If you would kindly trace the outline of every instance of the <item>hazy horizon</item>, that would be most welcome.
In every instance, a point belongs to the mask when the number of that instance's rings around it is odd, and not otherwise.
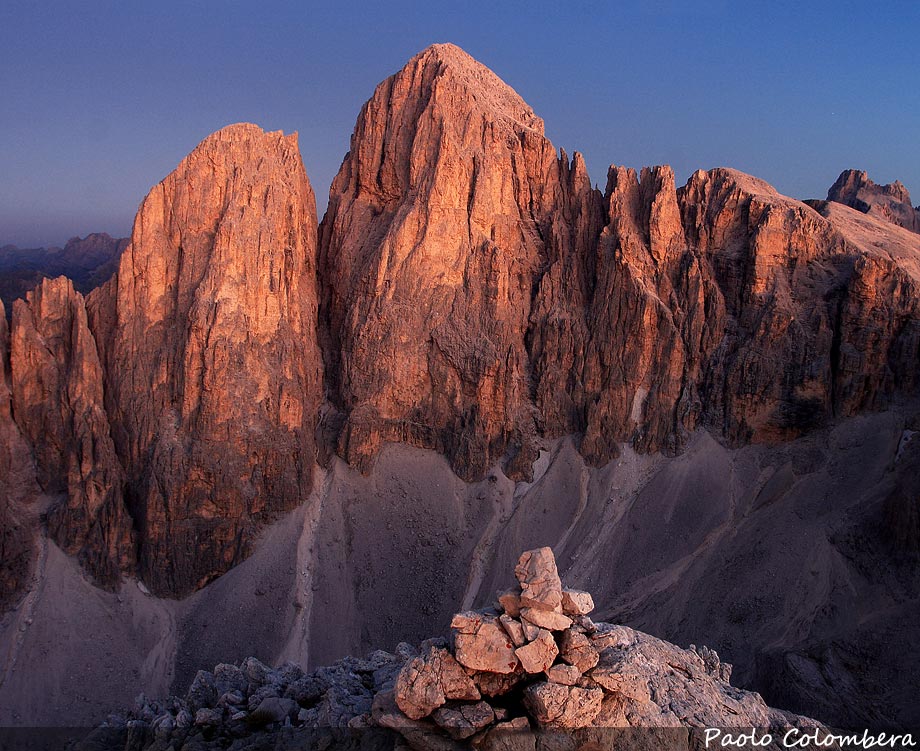
[[[559,149],[583,152],[592,180],[603,188],[609,164],[671,164],[680,185],[695,169],[728,166],[759,176],[794,198],[822,198],[842,169],[863,169],[878,184],[898,180],[920,194],[920,158],[915,145],[920,126],[914,35],[920,24],[920,6],[895,2],[876,9],[838,3],[825,8],[778,3],[766,8],[738,9],[723,1],[692,8],[668,2],[642,7],[617,7],[469,4],[460,9],[399,3],[365,8],[275,2],[257,7],[246,4],[161,3],[151,8],[101,4],[90,10],[58,3],[42,6],[8,4],[0,13],[0,77],[6,98],[1,116],[0,246],[49,247],[95,231],[127,237],[139,202],[203,137],[232,122],[251,121],[268,130],[299,131],[301,152],[322,216],[331,182],[347,149],[356,116],[376,85],[431,42],[457,43],[514,87],[545,121],[547,135]]]

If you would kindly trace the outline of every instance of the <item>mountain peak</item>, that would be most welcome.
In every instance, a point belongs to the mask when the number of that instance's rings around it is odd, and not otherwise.
[[[411,58],[401,70],[381,85],[400,84],[407,78],[419,94],[426,96],[430,93],[429,85],[437,89],[446,88],[451,94],[443,97],[442,102],[471,110],[479,110],[491,119],[510,121],[525,128],[538,131],[542,135],[544,131],[543,122],[517,92],[490,69],[478,61],[461,48],[451,43],[437,43],[426,48]]]
[[[905,186],[897,180],[890,184],[877,184],[870,179],[865,171],[845,169],[828,191],[827,200],[849,206],[865,214],[869,214],[905,228],[916,233],[920,233],[920,212],[912,206],[910,194]]]

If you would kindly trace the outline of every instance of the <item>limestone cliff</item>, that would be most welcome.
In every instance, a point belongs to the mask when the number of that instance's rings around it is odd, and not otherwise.
[[[136,571],[158,593],[182,596],[241,562],[262,523],[300,504],[312,489],[315,458],[338,454],[366,471],[386,440],[438,450],[461,478],[480,480],[498,463],[513,480],[530,476],[543,439],[576,434],[582,455],[595,465],[606,464],[629,442],[642,452],[678,453],[692,431],[703,426],[728,445],[788,440],[834,417],[882,408],[902,394],[917,392],[920,355],[920,237],[873,211],[864,214],[833,201],[804,204],[743,173],[724,168],[697,172],[679,189],[670,168],[610,169],[605,193],[593,188],[582,156],[555,150],[530,106],[493,73],[453,45],[433,45],[380,85],[360,113],[321,228],[295,137],[236,124],[207,137],[142,203],[116,275],[84,299],[66,280],[47,281],[15,308],[11,345],[13,413],[0,411],[7,448],[20,431],[30,442],[43,489],[68,496],[48,517],[53,535],[68,551],[79,552],[96,578],[112,583],[120,571]],[[849,175],[836,194],[868,190],[866,180]],[[898,206],[910,200],[898,186],[880,191]],[[31,466],[22,450],[6,471]]]
[[[39,483],[48,494],[64,493],[65,497],[48,511],[48,528],[53,539],[68,553],[78,555],[97,582],[113,585],[123,571],[133,571],[134,553],[132,525],[123,503],[124,474],[111,439],[108,419],[103,402],[103,376],[93,335],[89,330],[83,297],[64,276],[42,282],[22,300],[14,303],[11,338],[12,402],[17,424],[32,446]]]
[[[898,384],[911,391],[918,357],[909,258],[920,251],[920,242],[897,238],[909,250],[887,259],[808,205],[781,195],[765,182],[731,169],[700,170],[678,191],[668,166],[641,172],[613,166],[603,199],[594,191],[580,155],[571,162],[544,137],[542,123],[513,90],[456,47],[435,44],[380,85],[359,116],[349,153],[332,187],[321,242],[322,312],[330,393],[343,421],[337,449],[348,461],[365,469],[383,440],[405,441],[444,452],[460,476],[477,479],[497,460],[513,478],[528,476],[537,437],[582,433],[581,452],[597,465],[614,458],[622,441],[645,451],[679,451],[691,430],[703,424],[732,444],[790,439],[836,415],[877,408],[892,397]],[[882,226],[877,245],[892,242],[890,232]]]
[[[99,339],[105,368],[106,402],[117,452],[127,471],[127,500],[139,532],[139,571],[154,591],[177,594],[188,593],[243,559],[259,523],[298,505],[311,490],[314,459],[314,428],[320,402],[320,358],[316,343],[315,200],[298,151],[296,138],[245,124],[230,126],[208,137],[146,197],[138,212],[130,242],[113,281],[90,295],[92,325]]]
[[[28,503],[37,493],[33,466],[28,445],[12,417],[11,402],[11,376],[9,358],[9,333],[6,314],[2,301],[0,304],[0,477],[2,481],[0,485],[0,611],[6,608],[25,584],[33,554],[33,527],[26,512]]]
[[[327,359],[331,396],[345,417],[338,448],[347,461],[366,467],[383,440],[398,440],[436,449],[448,455],[461,477],[480,477],[491,464],[507,456],[516,472],[525,474],[536,455],[533,437],[542,429],[539,403],[561,428],[578,428],[577,406],[566,395],[567,367],[586,336],[584,317],[569,315],[588,296],[589,272],[584,261],[601,226],[601,198],[591,187],[580,155],[570,163],[543,135],[543,123],[526,103],[493,73],[453,45],[434,45],[412,59],[402,70],[381,84],[359,114],[350,150],[332,186],[322,233],[323,322],[328,339]],[[538,352],[542,367],[533,368],[531,351]]]
[[[827,200],[843,204],[873,217],[888,221],[916,233],[920,233],[920,207],[913,207],[909,193],[900,181],[885,185],[880,185],[873,182],[864,171],[852,170],[845,170],[829,190]]]

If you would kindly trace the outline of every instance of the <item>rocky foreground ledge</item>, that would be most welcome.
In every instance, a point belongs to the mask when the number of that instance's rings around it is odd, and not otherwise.
[[[273,670],[254,658],[198,673],[185,696],[155,702],[139,696],[134,710],[125,716],[114,716],[77,747],[81,749],[184,749],[377,748],[521,750],[598,748],[627,747],[700,747],[704,728],[757,728],[764,732],[796,728],[804,734],[820,727],[815,721],[766,706],[760,695],[729,685],[731,668],[707,647],[684,649],[624,626],[593,622],[589,616],[594,606],[591,594],[563,588],[550,547],[524,552],[514,570],[520,586],[501,595],[495,608],[457,613],[451,623],[451,638],[428,639],[417,648],[402,642],[393,653],[377,650],[364,659],[347,658],[308,674],[290,662]]]

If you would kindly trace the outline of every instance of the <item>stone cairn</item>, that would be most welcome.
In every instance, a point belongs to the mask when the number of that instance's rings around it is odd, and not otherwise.
[[[401,642],[393,654],[378,649],[363,659],[348,657],[308,674],[291,662],[272,669],[251,657],[236,665],[220,664],[211,671],[199,670],[186,695],[153,702],[142,695],[128,715],[114,715],[77,747],[78,751],[146,751],[279,748],[403,749],[453,751],[474,747],[479,751],[537,751],[560,748],[552,738],[578,740],[578,748],[612,748],[617,739],[633,749],[641,739],[657,749],[677,741],[677,748],[692,748],[687,734],[665,733],[669,729],[717,727],[820,727],[812,720],[768,707],[759,695],[729,685],[731,667],[706,647],[684,649],[621,625],[593,622],[589,616],[595,606],[589,593],[563,588],[550,547],[523,552],[514,571],[520,586],[499,596],[496,608],[456,613],[451,622],[451,638],[430,638],[417,647]],[[616,736],[616,729],[643,728],[643,735]]]
[[[595,607],[590,593],[563,588],[551,548],[546,547],[523,552],[514,571],[520,586],[499,596],[497,608],[457,613],[452,620],[452,649],[432,644],[404,665],[396,680],[393,697],[400,713],[413,722],[427,717],[457,741],[467,738],[494,724],[498,729],[519,730],[531,727],[527,716],[509,717],[509,696],[521,701],[532,721],[543,728],[572,728],[589,726],[600,713],[606,690],[623,691],[622,680],[608,668],[598,668],[600,653],[592,638],[599,630],[588,616]],[[396,713],[381,711],[389,698],[382,694],[377,704],[376,720],[382,725],[395,727],[406,726]]]

